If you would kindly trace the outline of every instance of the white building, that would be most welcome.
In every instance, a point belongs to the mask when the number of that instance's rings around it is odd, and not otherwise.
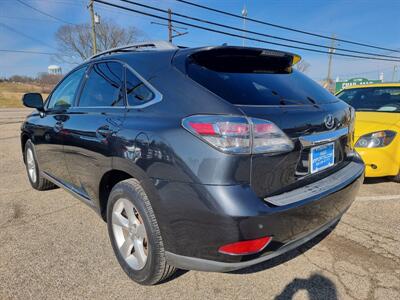
[[[53,75],[62,74],[62,70],[60,66],[56,65],[52,65],[48,66],[48,73]]]

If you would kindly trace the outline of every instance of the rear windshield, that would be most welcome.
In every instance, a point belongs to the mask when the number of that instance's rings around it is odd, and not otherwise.
[[[230,65],[229,68],[217,68],[211,69],[199,64],[192,59],[187,65],[187,73],[192,79],[212,92],[233,104],[238,105],[291,105],[314,104],[321,104],[338,101],[338,99],[317,83],[301,73],[290,68],[276,72],[270,70],[263,72],[258,69],[252,70],[248,69],[243,72],[234,71],[234,66]]]

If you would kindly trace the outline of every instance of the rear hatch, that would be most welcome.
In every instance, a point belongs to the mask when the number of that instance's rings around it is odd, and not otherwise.
[[[196,51],[190,55],[186,61],[186,71],[189,77],[221,98],[239,108],[245,116],[271,121],[281,129],[294,143],[293,151],[282,153],[273,153],[253,154],[251,161],[251,186],[259,197],[265,197],[285,192],[323,178],[343,167],[346,163],[347,154],[350,150],[351,139],[350,130],[353,111],[350,107],[303,74],[293,69],[293,64],[300,59],[298,56],[284,52],[253,48],[233,47],[214,47]],[[323,153],[330,155],[332,162],[324,161]],[[322,164],[318,167],[319,157]]]

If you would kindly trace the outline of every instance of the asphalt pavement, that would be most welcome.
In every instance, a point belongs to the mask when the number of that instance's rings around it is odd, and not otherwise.
[[[34,191],[29,185],[21,157],[19,134],[20,123],[29,110],[19,109],[0,109],[0,299],[192,299],[400,299],[400,185],[383,179],[369,180],[363,185],[355,202],[336,227],[332,231],[319,236],[302,247],[275,259],[250,268],[230,273],[208,273],[192,271],[180,271],[171,280],[153,287],[140,286],[129,279],[118,265],[111,248],[105,223],[89,208],[61,189],[43,192]]]

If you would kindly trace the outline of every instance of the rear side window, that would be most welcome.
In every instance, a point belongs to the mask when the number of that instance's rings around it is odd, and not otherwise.
[[[301,73],[289,67],[279,68],[279,64],[272,64],[271,59],[267,60],[260,60],[259,66],[256,59],[249,60],[249,64],[244,64],[243,61],[248,61],[247,57],[234,56],[231,60],[224,56],[220,59],[214,58],[211,63],[204,63],[200,60],[190,59],[187,65],[187,72],[190,78],[227,101],[236,105],[287,105],[320,104],[338,101],[338,99],[317,83]],[[263,63],[268,65],[262,67]]]
[[[94,64],[89,73],[87,80],[82,91],[79,103],[79,107],[101,107],[124,106],[124,99],[122,91],[123,83],[123,66],[117,62],[104,62]]]
[[[130,70],[126,68],[126,92],[128,103],[129,105],[133,106],[142,104],[147,102],[153,99],[154,95],[152,91]]]

